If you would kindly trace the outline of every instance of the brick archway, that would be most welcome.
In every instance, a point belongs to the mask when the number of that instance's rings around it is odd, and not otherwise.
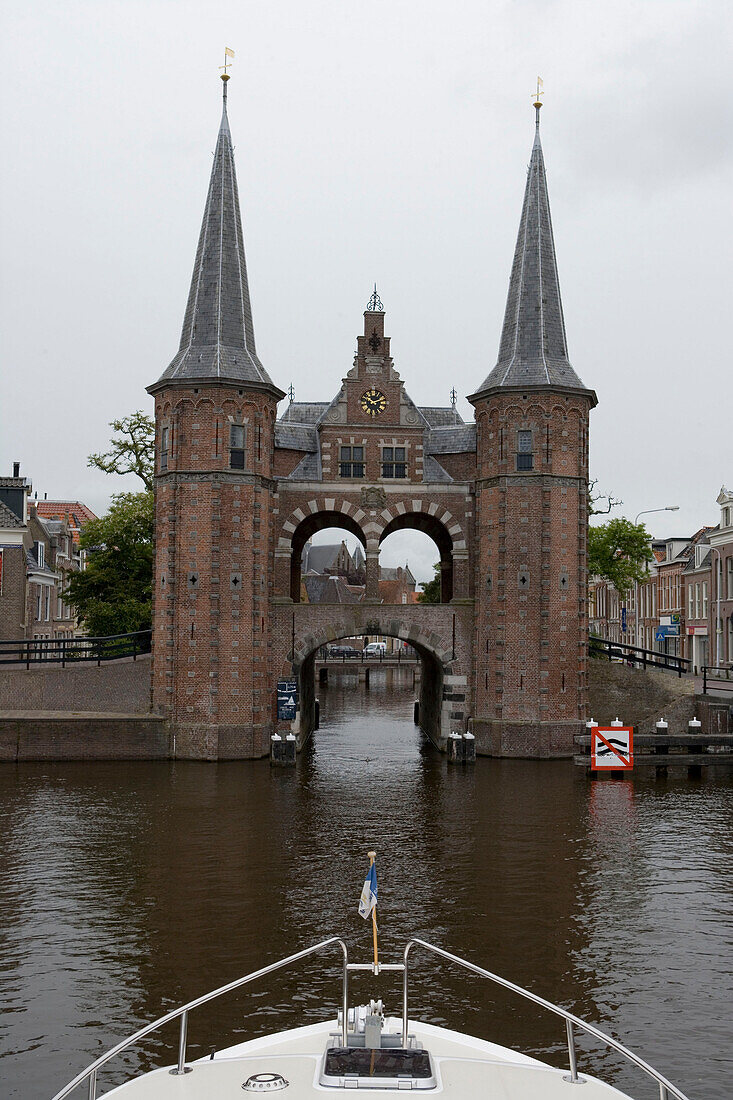
[[[274,555],[276,560],[275,583],[277,597],[286,597],[297,604],[300,600],[300,557],[305,542],[316,532],[330,527],[346,530],[360,540],[367,554],[368,595],[374,598],[377,594],[376,585],[379,549],[384,540],[397,531],[411,529],[427,534],[435,543],[440,557],[441,573],[441,602],[448,603],[455,598],[464,599],[469,595],[468,552],[465,531],[460,521],[447,509],[440,504],[410,496],[393,502],[379,511],[343,497],[323,497],[313,498],[292,510],[280,526]]]
[[[453,728],[463,729],[470,714],[469,688],[470,644],[473,620],[472,613],[466,608],[457,612],[445,605],[383,605],[375,607],[360,605],[300,605],[289,610],[284,606],[278,609],[284,627],[292,615],[292,633],[289,647],[281,646],[280,675],[283,679],[296,678],[299,684],[300,709],[294,727],[300,747],[306,742],[314,727],[315,707],[315,659],[320,648],[341,639],[376,634],[399,638],[413,647],[420,655],[422,672],[419,690],[421,728],[437,748],[445,750],[448,736]],[[287,636],[284,628],[280,636]]]
[[[318,497],[310,500],[304,505],[293,510],[282,524],[277,543],[277,552],[292,553],[293,545],[293,537],[304,520],[312,521],[314,516],[327,514],[335,520],[340,520],[347,530],[357,533],[353,528],[358,528],[358,536],[365,546],[368,534],[362,524],[368,517],[367,513],[359,506],[345,499],[338,500],[334,497]],[[333,522],[323,526],[336,526]],[[347,521],[351,522],[346,526]]]
[[[411,526],[430,534],[430,529],[439,526],[444,529],[450,539],[452,551],[465,551],[467,547],[466,537],[460,522],[445,508],[434,502],[410,497],[405,501],[397,501],[381,511],[380,516],[382,531],[379,538],[380,543],[385,538],[387,529],[396,530]]]
[[[346,613],[327,626],[317,627],[296,639],[292,658],[283,665],[283,676],[288,676],[299,670],[305,660],[322,647],[344,638],[356,637],[367,634],[378,634],[397,638],[432,656],[446,672],[458,674],[462,672],[460,660],[453,653],[451,642],[436,632],[418,627],[406,620],[402,621],[388,617],[395,608],[390,607],[386,613],[380,614],[381,608],[367,609],[374,613],[365,617],[362,608],[349,614],[350,608],[339,609]]]

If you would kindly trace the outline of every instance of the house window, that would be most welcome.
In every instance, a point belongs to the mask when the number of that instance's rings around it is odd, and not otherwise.
[[[339,459],[340,476],[344,478],[364,478],[364,446],[341,446]]]
[[[230,424],[229,465],[231,469],[244,469],[245,465],[245,426],[241,424]]]
[[[727,599],[733,599],[733,557],[729,556],[727,559]]]
[[[694,586],[690,583],[688,590],[688,618],[691,619],[697,617],[695,603],[695,596],[697,596],[698,604],[699,608],[699,584]]]
[[[702,618],[706,620],[708,613],[708,585],[707,581],[702,581]]]
[[[59,593],[57,596],[56,619],[63,619],[63,606],[62,599]]]
[[[516,466],[517,470],[529,470],[533,469],[532,437],[532,431],[519,431],[517,434],[517,447]]]
[[[36,542],[37,556],[37,560],[39,568],[43,568],[45,565],[45,545],[41,542]]]
[[[382,448],[382,478],[404,478],[407,476],[406,453],[406,447],[398,447],[386,446]]]
[[[160,466],[161,470],[166,470],[168,466],[169,427],[162,427],[161,433]]]
[[[50,597],[51,591],[49,586],[45,586],[44,591],[44,618],[47,623],[50,619]]]
[[[36,588],[36,620],[41,622],[42,614],[42,590],[39,584]]]

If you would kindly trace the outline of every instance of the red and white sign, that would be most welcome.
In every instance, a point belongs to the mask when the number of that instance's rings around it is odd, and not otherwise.
[[[606,770],[633,769],[633,727],[612,726],[614,727],[593,727],[591,735],[591,768],[597,770]]]

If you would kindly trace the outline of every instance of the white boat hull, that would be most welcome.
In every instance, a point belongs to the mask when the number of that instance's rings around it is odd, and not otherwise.
[[[338,1043],[336,1022],[329,1021],[251,1040],[217,1052],[214,1057],[190,1063],[190,1073],[172,1075],[170,1066],[140,1076],[104,1095],[122,1100],[224,1100],[256,1095],[278,1096],[278,1100],[297,1100],[357,1090],[372,1098],[393,1097],[411,1083],[406,1081],[398,1087],[383,1088],[373,1079],[349,1079],[338,1085],[320,1084],[325,1048]],[[418,1022],[410,1022],[410,1035],[432,1055],[436,1084],[411,1090],[421,1096],[442,1096],[446,1100],[471,1100],[484,1097],[493,1100],[573,1100],[574,1086],[567,1079],[567,1070],[558,1070],[528,1056],[484,1040]],[[630,1100],[629,1095],[583,1073],[582,1100]],[[244,1083],[256,1076],[281,1075],[288,1087],[243,1090]],[[389,1018],[385,1023],[385,1033],[401,1034],[401,1019]]]

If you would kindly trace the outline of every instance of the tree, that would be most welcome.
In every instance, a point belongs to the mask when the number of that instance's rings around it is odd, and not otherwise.
[[[441,566],[439,562],[434,565],[435,574],[434,578],[423,585],[423,590],[418,595],[418,602],[422,603],[437,604],[441,603]]]
[[[80,548],[87,551],[86,568],[81,572],[71,574],[64,598],[72,605],[91,636],[105,636],[147,629],[151,626],[154,503],[152,491],[114,495],[107,515],[86,523],[80,537]]]
[[[128,416],[111,422],[110,426],[118,435],[112,436],[110,450],[105,453],[89,455],[88,465],[101,470],[106,473],[124,474],[133,473],[142,480],[147,491],[153,491],[155,447],[155,424],[153,419],[138,409]]]
[[[626,593],[635,582],[643,582],[647,573],[647,564],[653,557],[650,544],[650,537],[644,524],[634,524],[624,517],[617,517],[604,524],[590,527],[588,533],[588,570],[590,576],[598,576],[612,583],[619,593]]]
[[[616,499],[612,493],[603,493],[597,491],[597,479],[593,479],[589,481],[588,490],[588,505],[589,515],[602,514],[608,514],[613,508],[618,506],[623,503],[620,499]],[[600,506],[602,502],[606,507]]]

